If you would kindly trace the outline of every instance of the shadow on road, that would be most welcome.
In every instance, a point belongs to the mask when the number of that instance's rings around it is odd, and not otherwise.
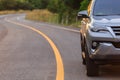
[[[108,77],[111,78],[109,77],[114,78],[112,77],[120,78],[120,64],[119,66],[117,65],[113,66],[109,65],[108,66],[104,66],[100,67],[100,77]]]

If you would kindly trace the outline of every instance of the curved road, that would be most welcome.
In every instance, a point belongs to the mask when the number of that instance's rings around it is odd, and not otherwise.
[[[80,42],[79,29],[73,29],[75,28],[67,29],[69,28],[60,27],[56,25],[51,25],[51,24],[29,21],[24,19],[25,15],[23,14],[17,14],[13,15],[8,15],[0,16],[0,80],[119,80],[120,78],[120,66],[105,66],[100,68],[101,70],[101,75],[98,77],[87,77],[85,73],[85,66],[82,65],[81,53],[80,46]]]

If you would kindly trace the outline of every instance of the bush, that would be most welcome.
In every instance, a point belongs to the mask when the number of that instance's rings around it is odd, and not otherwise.
[[[39,10],[34,10],[30,12],[27,13],[26,18],[26,19],[38,21],[44,22],[57,23],[58,23],[58,14],[52,13],[51,12],[47,10],[41,10],[43,9]]]
[[[86,10],[90,1],[91,0],[83,0],[81,3],[80,11],[81,10]]]
[[[18,10],[22,9],[25,10],[29,10],[33,9],[33,7],[30,3],[26,2],[22,2],[17,0],[0,0],[0,10]]]

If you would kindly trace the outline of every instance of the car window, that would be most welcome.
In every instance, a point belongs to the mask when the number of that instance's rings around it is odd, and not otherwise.
[[[102,16],[109,15],[120,15],[120,0],[96,0],[96,1],[94,6],[93,15],[97,16],[101,16],[104,15]]]

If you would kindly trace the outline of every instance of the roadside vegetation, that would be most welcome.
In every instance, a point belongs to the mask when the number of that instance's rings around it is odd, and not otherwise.
[[[46,22],[58,24],[67,25],[78,26],[79,22],[77,19],[77,13],[81,10],[82,10],[86,9],[89,2],[89,0],[0,0],[0,14],[9,14],[7,13],[13,14],[11,13],[26,12],[23,10],[30,10],[27,14],[26,19],[34,20],[37,21]]]
[[[29,10],[16,10],[18,11],[14,10],[3,10],[5,11],[0,11],[0,15],[11,14],[24,13],[29,13],[31,11]]]
[[[51,12],[45,9],[41,9],[40,11],[39,9],[37,10],[29,11],[26,16],[26,19],[37,21],[45,22],[54,23],[58,23],[58,14],[54,13]]]

